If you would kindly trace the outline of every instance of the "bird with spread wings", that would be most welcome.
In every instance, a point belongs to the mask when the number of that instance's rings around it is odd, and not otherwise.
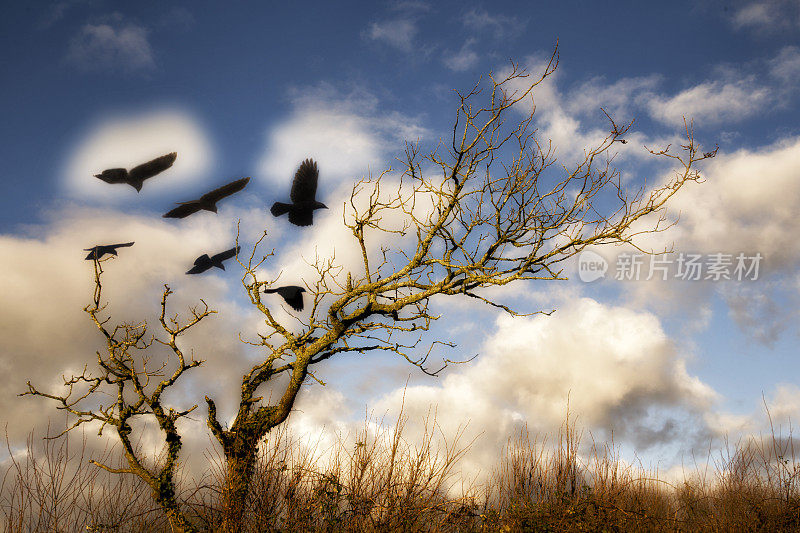
[[[278,293],[295,311],[302,311],[304,307],[302,293],[306,291],[303,287],[295,286],[284,286],[273,289],[265,289],[264,293]]]
[[[127,242],[129,243],[124,243],[108,245],[97,245],[94,247],[83,250],[90,252],[85,258],[85,260],[98,260],[106,254],[110,254],[116,256],[118,255],[116,249],[122,247],[131,247],[135,242]]]
[[[304,160],[296,172],[292,185],[290,196],[291,203],[275,202],[270,210],[273,216],[277,217],[287,213],[289,221],[294,225],[303,226],[313,225],[313,210],[327,208],[326,205],[316,200],[316,193],[319,173],[317,165],[311,158]]]
[[[94,176],[107,183],[114,184],[128,184],[132,186],[139,192],[141,191],[144,181],[166,170],[172,166],[177,156],[177,152],[172,152],[137,166],[129,170],[122,168],[114,168],[105,170],[99,174]]]
[[[179,206],[161,216],[165,218],[183,218],[202,210],[210,211],[216,213],[217,209],[216,203],[224,198],[242,190],[248,183],[251,177],[247,177],[232,182],[225,185],[203,195],[198,199],[185,202],[178,202]]]
[[[194,266],[185,274],[198,274],[206,271],[213,267],[216,267],[225,270],[223,262],[235,256],[239,252],[240,248],[238,246],[210,257],[208,254],[203,254],[194,261]]]

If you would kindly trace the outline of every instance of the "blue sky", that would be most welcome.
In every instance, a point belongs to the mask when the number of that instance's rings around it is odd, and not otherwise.
[[[180,304],[204,296],[228,314],[195,341],[202,343],[229,337],[199,384],[222,392],[224,380],[212,380],[214,368],[235,381],[250,359],[235,335],[259,327],[237,284],[237,271],[186,280],[180,274],[197,254],[230,246],[237,217],[251,242],[264,226],[279,254],[270,272],[300,273],[290,242],[343,248],[333,215],[307,231],[270,218],[267,207],[287,194],[290,177],[303,157],[314,157],[321,163],[320,196],[338,201],[345,185],[369,172],[381,172],[402,154],[403,140],[419,140],[428,148],[449,134],[455,110],[454,89],[466,90],[482,75],[507,68],[509,58],[535,71],[558,43],[560,64],[556,75],[534,93],[538,131],[557,144],[566,165],[605,128],[601,105],[621,121],[637,119],[628,144],[619,148],[618,164],[630,186],[655,183],[671,169],[646,157],[643,148],[679,140],[683,116],[694,119],[696,138],[706,149],[720,148],[717,158],[700,166],[707,180],[675,201],[682,218],[673,232],[649,243],[697,253],[760,251],[766,256],[762,280],[750,284],[578,282],[573,269],[570,281],[526,287],[506,297],[525,311],[556,307],[567,317],[604,329],[602,316],[623,329],[595,359],[580,359],[596,337],[572,333],[566,323],[516,322],[470,303],[441,303],[442,319],[430,335],[455,335],[464,354],[480,354],[472,371],[462,366],[436,381],[387,356],[342,359],[323,367],[329,387],[309,387],[297,427],[339,427],[368,409],[391,411],[410,373],[411,415],[424,414],[429,398],[479,398],[471,409],[441,408],[453,421],[472,417],[491,443],[475,452],[487,456],[508,434],[509,425],[490,426],[492,409],[505,408],[509,423],[528,422],[542,431],[558,427],[540,412],[565,403],[565,393],[475,377],[516,361],[503,358],[518,348],[511,330],[533,345],[543,338],[554,339],[561,352],[531,352],[527,383],[564,383],[573,396],[607,371],[609,396],[588,409],[582,420],[600,435],[615,429],[629,451],[643,446],[646,458],[671,464],[704,439],[762,431],[761,394],[787,419],[800,409],[796,355],[800,253],[794,220],[800,193],[800,42],[800,5],[795,1],[683,2],[662,3],[502,2],[115,3],[97,0],[9,4],[0,18],[0,63],[5,74],[0,89],[5,124],[0,133],[5,175],[0,182],[0,250],[9,305],[0,317],[0,365],[14,369],[1,388],[17,391],[28,378],[48,383],[93,353],[94,334],[80,311],[89,279],[79,250],[105,240],[138,242],[115,262],[121,315],[147,314],[163,281],[177,284]],[[160,220],[172,204],[242,175],[255,177],[244,192],[226,201],[218,216],[206,212],[179,224]],[[91,178],[107,164],[128,166],[173,150],[180,152],[174,170],[147,183],[141,194]],[[633,365],[631,377],[649,368],[654,374],[635,386],[623,383],[614,363],[592,367],[602,357],[614,358],[614,344],[652,353]],[[14,439],[29,431],[20,420],[49,412],[48,406],[6,395],[0,403],[14,429]],[[558,379],[535,373],[548,359],[584,361]],[[673,417],[692,430],[644,439],[647,428],[669,428]],[[43,340],[36,319],[58,332]],[[520,393],[503,397],[502,391],[518,386]],[[33,302],[53,302],[45,313]],[[343,416],[325,412],[333,404]]]

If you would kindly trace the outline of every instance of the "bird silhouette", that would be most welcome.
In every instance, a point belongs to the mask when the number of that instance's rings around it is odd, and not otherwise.
[[[278,217],[288,212],[288,218],[291,223],[300,226],[313,225],[313,210],[328,207],[324,204],[315,200],[319,172],[316,164],[311,158],[304,160],[296,172],[292,185],[290,196],[291,203],[275,202],[270,210],[273,216]]]
[[[124,183],[131,185],[140,193],[144,181],[164,171],[172,166],[177,156],[177,152],[172,152],[135,167],[130,170],[123,168],[114,168],[105,170],[99,174],[95,174],[96,177],[107,183],[113,184]]]
[[[278,293],[291,307],[297,311],[302,311],[304,306],[303,302],[302,293],[307,291],[302,287],[296,286],[285,286],[273,289],[265,289],[264,293]]]
[[[129,243],[124,243],[109,245],[98,245],[92,248],[83,250],[91,252],[86,256],[85,260],[92,260],[96,259],[98,260],[106,254],[110,254],[116,256],[118,255],[116,249],[122,247],[128,247],[132,246],[135,242],[127,242]]]
[[[217,213],[217,208],[216,203],[220,200],[237,192],[245,188],[251,177],[246,177],[227,184],[201,196],[199,199],[186,202],[178,202],[179,206],[161,216],[165,218],[184,218],[192,214],[201,210],[205,210]]]
[[[222,262],[233,257],[239,252],[240,248],[238,246],[210,257],[207,254],[203,254],[194,261],[194,266],[185,274],[198,274],[206,271],[213,267],[215,267],[226,270]]]

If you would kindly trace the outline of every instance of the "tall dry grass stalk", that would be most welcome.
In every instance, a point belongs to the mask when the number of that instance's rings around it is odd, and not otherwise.
[[[56,439],[42,439],[33,432],[28,436],[26,450],[15,453],[7,443],[8,458],[0,471],[0,517],[3,523],[3,530],[9,532],[136,531],[163,531],[167,524],[166,518],[152,499],[148,487],[137,478],[110,474],[90,464],[89,459],[106,461],[112,465],[121,464],[121,459],[113,448],[103,450],[98,453],[88,450],[85,437],[76,447],[76,438],[65,435]]]
[[[458,465],[470,444],[460,444],[463,432],[450,441],[442,441],[434,417],[426,419],[422,436],[416,443],[404,440],[405,419],[401,417],[391,428],[369,418],[353,440],[341,435],[333,442],[298,440],[284,427],[276,428],[262,448],[246,506],[246,531],[774,531],[800,531],[800,466],[794,454],[792,435],[782,436],[779,431],[760,439],[751,439],[728,447],[716,457],[709,454],[704,468],[695,468],[679,482],[659,479],[659,474],[622,461],[614,444],[583,443],[584,436],[568,419],[552,440],[521,430],[498,456],[498,462],[486,485],[461,487]],[[114,476],[89,465],[85,442],[77,449],[65,438],[45,442],[37,453],[31,436],[26,454],[12,454],[4,467],[0,489],[0,510],[4,531],[168,531],[168,522],[152,500],[147,486],[132,476]],[[185,477],[182,497],[186,513],[200,529],[213,531],[222,519],[220,500],[224,483],[222,457],[208,454],[209,469],[198,482]],[[103,460],[110,461],[114,450],[105,450]]]

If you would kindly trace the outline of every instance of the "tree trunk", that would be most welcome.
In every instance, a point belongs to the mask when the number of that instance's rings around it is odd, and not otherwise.
[[[254,469],[257,452],[257,441],[245,438],[237,438],[230,448],[225,450],[226,468],[224,484],[222,490],[222,520],[220,526],[220,531],[228,533],[238,533],[244,530],[244,517],[249,489]]]
[[[152,491],[152,497],[161,507],[168,519],[172,533],[194,533],[198,530],[192,525],[181,511],[175,496],[171,478],[166,482],[156,480],[149,482]]]

